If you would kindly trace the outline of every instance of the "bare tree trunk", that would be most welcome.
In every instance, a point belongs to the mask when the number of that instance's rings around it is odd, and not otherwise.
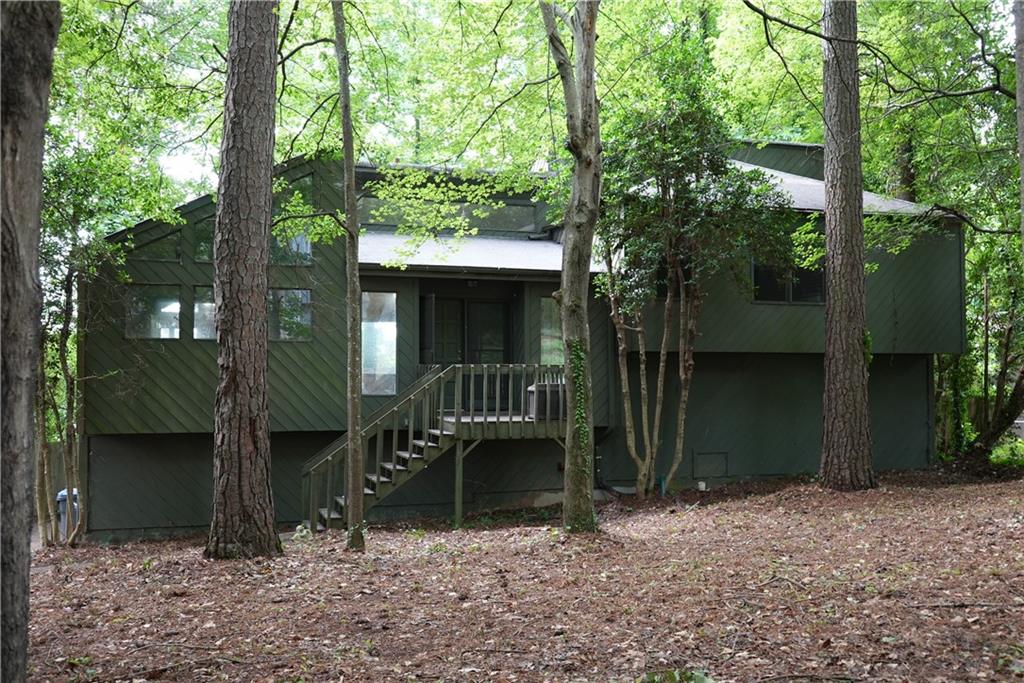
[[[620,392],[623,403],[623,420],[627,447],[627,451],[637,470],[636,483],[637,496],[641,496],[645,461],[638,454],[628,363],[628,330],[622,315],[611,250],[606,248],[605,261],[609,280],[608,295],[612,323],[616,333],[617,364],[619,372]]]
[[[967,448],[963,457],[968,461],[987,465],[989,455],[1002,437],[1010,428],[1018,417],[1024,412],[1024,366],[1018,372],[1015,382],[1000,411],[994,414],[987,429],[981,434],[977,436]]]
[[[694,366],[694,350],[696,339],[697,320],[701,304],[701,293],[696,283],[688,282],[685,273],[677,271],[677,280],[679,284],[680,294],[679,308],[680,314],[678,336],[678,370],[680,381],[680,392],[676,423],[676,438],[672,462],[666,478],[666,486],[671,483],[683,459],[685,438],[685,420],[692,381]]]
[[[1022,258],[1024,258],[1024,97],[1016,97],[1016,106],[1018,161],[1021,172],[1019,180],[1020,186],[1020,210],[1022,214],[1022,219],[1020,223],[1020,230]],[[1024,83],[1024,0],[1014,0],[1013,9],[1015,28],[1015,53],[1016,83]]]
[[[40,334],[40,360],[36,385],[35,415],[36,427],[36,511],[41,545],[50,546],[55,542],[56,536],[51,533],[53,529],[53,500],[54,495],[49,464],[50,459],[47,444],[47,412],[45,400],[45,359],[46,337],[44,332]]]
[[[825,348],[823,440],[820,476],[823,487],[841,490],[858,490],[876,486],[872,462],[872,440],[868,389],[869,335],[866,324],[863,210],[857,44],[857,3],[843,0],[825,0],[824,33],[839,40],[826,40],[824,46],[825,161],[826,223],[826,341]]]
[[[229,7],[229,40],[223,136],[215,228],[214,278],[219,376],[214,409],[214,482],[212,522],[205,554],[214,558],[273,556],[282,552],[276,529],[270,480],[271,462],[266,374],[267,364],[267,258],[272,209],[272,181],[276,60],[277,2],[249,2],[234,0]]]
[[[563,525],[571,531],[588,531],[598,529],[593,500],[594,468],[593,410],[588,309],[592,244],[600,203],[602,171],[601,145],[595,77],[595,54],[599,0],[577,3],[571,17],[562,9],[550,3],[540,0],[539,4],[544,22],[550,51],[561,80],[566,107],[568,146],[575,160],[570,199],[565,211],[561,284],[558,299],[561,308],[562,332],[565,354],[568,426],[566,435],[565,488],[563,507]],[[556,16],[570,28],[573,38],[575,57],[574,69],[556,22]]]
[[[350,68],[343,0],[332,0],[332,5],[335,33],[335,50],[339,76],[343,146],[343,173],[344,179],[347,257],[346,261],[347,287],[348,380],[347,415],[348,446],[346,464],[346,487],[347,549],[361,551],[366,547],[363,531],[365,472],[362,433],[362,412],[361,321],[361,289],[359,271],[359,234],[356,187],[354,140],[351,111]]]
[[[33,420],[39,363],[41,296],[38,268],[43,142],[52,74],[53,52],[61,22],[61,9],[57,2],[5,2],[0,5],[0,49],[3,73],[0,97],[0,146],[2,150],[2,237],[0,243],[0,345],[2,349],[0,429],[0,501],[3,529],[0,551],[0,679],[14,683],[25,680],[27,663],[30,548],[34,506],[32,492],[34,479],[35,435]]]
[[[659,363],[656,383],[655,410],[652,428],[652,441],[650,457],[649,478],[652,482],[661,443],[661,428],[664,400],[664,388],[667,375],[667,364],[670,346],[670,337],[674,320],[675,304],[675,296],[678,280],[676,268],[669,266],[667,294],[663,314],[662,337],[659,353]],[[665,480],[665,488],[669,486],[670,480]]]

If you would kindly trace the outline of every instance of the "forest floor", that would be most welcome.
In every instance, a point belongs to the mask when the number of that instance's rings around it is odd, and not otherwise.
[[[347,553],[339,531],[286,543],[286,555],[273,561],[204,561],[199,540],[38,551],[33,569],[30,662],[32,680],[459,681],[633,681],[650,672],[700,670],[716,681],[954,681],[1024,679],[1024,482],[975,483],[932,473],[883,477],[880,489],[859,493],[826,493],[807,481],[741,485],[641,504],[622,498],[599,507],[602,533],[568,536],[553,525],[554,511],[476,517],[461,531],[423,523],[371,528],[365,555]]]

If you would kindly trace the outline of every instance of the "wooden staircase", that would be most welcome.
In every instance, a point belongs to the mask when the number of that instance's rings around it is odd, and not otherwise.
[[[563,367],[531,364],[430,366],[420,378],[383,407],[365,419],[361,437],[365,458],[364,513],[401,487],[449,450],[456,449],[455,520],[459,525],[462,511],[462,458],[484,440],[538,438],[562,439],[565,432]],[[302,466],[303,512],[309,528],[314,531],[345,527],[345,469],[349,440],[347,433],[324,448]]]

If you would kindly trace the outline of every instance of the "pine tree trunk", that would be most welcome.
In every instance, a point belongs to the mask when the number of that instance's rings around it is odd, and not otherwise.
[[[229,8],[229,41],[223,135],[215,227],[214,276],[219,376],[214,409],[214,470],[213,515],[205,555],[215,558],[271,556],[282,552],[276,529],[270,480],[271,462],[266,375],[267,365],[267,266],[269,233],[272,211],[272,181],[276,60],[277,3],[234,1]]]
[[[335,31],[335,50],[339,77],[343,146],[343,173],[344,179],[347,257],[346,262],[347,284],[347,326],[348,364],[347,429],[349,437],[346,464],[346,487],[347,549],[362,551],[366,547],[363,533],[365,464],[362,437],[362,421],[361,312],[361,289],[359,273],[359,234],[356,187],[354,140],[351,111],[350,68],[343,0],[332,0],[332,7]]]
[[[568,426],[566,435],[565,488],[563,507],[563,524],[569,531],[589,531],[597,528],[593,497],[594,469],[593,408],[588,307],[592,245],[600,204],[602,169],[601,146],[595,76],[595,54],[599,0],[576,3],[571,22],[563,10],[541,0],[540,5],[551,54],[559,74],[565,99],[568,146],[575,160],[570,197],[563,220],[563,257],[559,297],[565,358]],[[557,28],[556,14],[564,20],[572,31],[575,56],[575,69]]]
[[[822,486],[840,490],[857,490],[875,487],[868,388],[868,369],[870,340],[866,324],[863,206],[857,48],[857,3],[844,0],[825,0],[824,33],[839,40],[826,40],[824,44],[825,164],[824,175],[826,199],[826,340],[825,349],[823,441],[820,474]]]
[[[5,2],[0,5],[0,48],[3,73],[0,100],[2,203],[2,237],[0,241],[0,345],[2,349],[0,431],[0,503],[3,531],[0,541],[0,574],[3,578],[0,593],[0,679],[14,683],[25,680],[27,662],[30,547],[34,508],[33,497],[35,446],[34,414],[39,363],[41,293],[38,270],[43,142],[52,74],[53,52],[61,22],[61,9],[56,2]]]
[[[1020,196],[1019,201],[1022,218],[1020,222],[1020,247],[1024,258],[1024,97],[1018,95],[1016,103],[1018,165],[1021,171],[1019,181],[1020,187],[1019,192]],[[1013,11],[1015,27],[1015,58],[1016,80],[1017,84],[1024,84],[1024,0],[1015,0],[1013,4]]]

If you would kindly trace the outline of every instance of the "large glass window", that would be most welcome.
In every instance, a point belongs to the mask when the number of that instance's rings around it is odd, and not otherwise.
[[[554,299],[550,297],[543,297],[541,301],[541,356],[540,360],[542,364],[559,365],[564,364],[564,348],[563,344],[559,309]]]
[[[753,268],[754,302],[794,303],[824,303],[824,290],[825,286],[824,271],[800,268],[788,272],[754,262]]]
[[[397,292],[362,292],[362,393],[369,395],[393,395],[397,393],[397,317],[396,312]]]
[[[178,286],[154,285],[132,285],[129,289],[126,304],[126,320],[125,337],[135,339],[179,339],[180,291]]]
[[[193,317],[193,339],[202,340],[212,340],[216,338],[214,296],[212,287],[195,287],[194,294]]]
[[[269,339],[279,341],[306,341],[311,339],[312,331],[311,292],[307,289],[269,289],[268,294],[268,329]]]

